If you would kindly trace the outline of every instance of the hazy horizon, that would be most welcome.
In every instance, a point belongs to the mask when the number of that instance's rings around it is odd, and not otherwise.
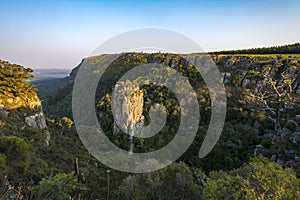
[[[63,68],[65,67],[57,68],[59,67],[31,67],[32,69],[37,70],[71,70],[78,66],[82,61],[84,59],[90,57],[94,57],[95,55],[91,55],[81,58],[80,62],[74,66],[68,67]],[[208,52],[204,52],[202,53],[207,53],[218,52],[230,50],[241,50],[254,48],[271,47],[287,45],[292,44],[298,43],[300,42],[296,42],[292,43],[289,43],[277,45],[264,46],[262,45],[255,47],[242,48],[230,49],[221,49]],[[141,51],[143,52],[136,51],[132,51],[138,53],[147,53],[151,54],[152,53],[156,53],[160,51],[150,52]],[[189,54],[198,53],[200,52],[193,52]],[[23,65],[20,63],[14,63],[16,64]],[[125,52],[128,53],[133,53],[131,52]],[[97,55],[95,56],[101,56],[102,54],[101,55]],[[5,60],[8,61],[10,60]],[[1,57],[0,59],[1,61]]]
[[[95,48],[105,41],[118,34],[135,29],[152,27],[172,30],[187,36],[196,42],[207,52],[214,51],[274,46],[299,42],[300,29],[299,25],[300,17],[298,10],[300,2],[296,0],[281,1],[277,0],[253,1],[239,1],[235,0],[227,1],[218,0],[206,1],[153,1],[149,2],[129,1],[100,1],[94,0],[84,1],[80,0],[72,1],[64,0],[47,2],[27,1],[2,2],[0,17],[1,32],[0,59],[5,60],[35,69],[47,68],[70,69],[78,65],[84,57],[88,57]]]

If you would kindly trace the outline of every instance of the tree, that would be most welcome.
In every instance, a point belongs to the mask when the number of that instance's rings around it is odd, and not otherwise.
[[[34,107],[32,103],[32,105],[28,102],[38,102],[38,106],[40,102],[32,85],[27,82],[29,80],[33,77],[30,73],[34,71],[29,68],[25,68],[19,65],[8,63],[10,62],[2,61],[0,59],[0,104],[3,104],[6,109],[14,109],[22,106],[27,107]],[[17,100],[14,98],[18,98]]]
[[[300,43],[294,43],[296,44],[292,44],[280,46],[266,47],[260,48],[256,48],[237,50],[230,50],[218,52],[214,52],[214,54],[295,54],[300,53]]]
[[[283,74],[281,75],[283,79],[282,81],[276,81],[271,78],[267,78],[268,83],[268,87],[263,89],[258,90],[259,96],[260,101],[263,102],[264,110],[268,112],[268,117],[274,124],[274,130],[277,131],[281,129],[281,124],[280,124],[282,117],[286,117],[287,116],[282,116],[283,111],[288,110],[288,111],[293,109],[296,104],[295,97],[293,97],[294,93],[293,89],[291,85],[292,84],[292,80],[287,78]]]
[[[73,122],[70,118],[66,117],[63,117],[61,120],[61,124],[63,128],[62,129],[61,133],[60,134],[62,135],[66,128],[69,129],[72,127],[73,123]]]
[[[200,170],[196,170],[192,171],[186,164],[182,163],[173,163],[173,164],[163,169],[149,173],[145,174],[138,174],[129,176],[126,178],[115,192],[120,199],[182,199],[201,199],[201,181],[206,177]]]
[[[35,195],[34,195],[36,199],[75,199],[75,197],[77,197],[76,199],[80,199],[80,193],[83,188],[83,185],[77,182],[76,176],[72,173],[60,173],[48,179],[44,179],[41,181],[39,183],[33,190]]]
[[[227,172],[219,171],[221,172],[211,172],[210,177],[204,188],[203,193],[205,199],[292,199],[300,199],[300,181],[296,178],[295,173],[291,168],[283,169],[278,163],[272,163],[266,158],[260,155],[258,157],[251,159],[249,163],[238,169]]]
[[[31,157],[30,144],[28,143],[22,138],[15,136],[1,136],[0,139],[0,155],[5,155],[6,160],[6,164],[10,169],[10,174],[19,174],[26,173],[30,164]]]

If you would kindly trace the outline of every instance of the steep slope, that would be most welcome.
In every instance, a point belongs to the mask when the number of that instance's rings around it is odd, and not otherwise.
[[[28,81],[32,78],[31,74],[32,70],[4,61],[0,61],[0,178],[0,199],[65,199],[70,197],[78,199],[78,196],[88,195],[87,199],[103,196],[106,190],[105,185],[105,170],[97,160],[90,156],[78,137],[75,131],[72,127],[72,121],[66,118],[65,119],[51,120],[47,119],[43,112],[41,101],[37,95],[36,90]],[[75,171],[74,166],[77,162]]]
[[[143,105],[144,124],[149,123],[149,109],[153,103],[159,103],[165,106],[167,115],[166,124],[158,134],[150,138],[140,139],[134,137],[132,142],[130,137],[117,128],[114,131],[114,123],[111,111],[111,93],[116,81],[127,71],[138,65],[148,63],[159,63],[167,65],[175,69],[188,79],[197,94],[201,115],[201,120],[196,138],[184,155],[170,167],[149,174],[135,175],[124,173],[109,169],[89,154],[81,142],[71,121],[63,116],[72,118],[71,99],[73,83],[78,67],[73,70],[70,76],[57,82],[45,81],[40,86],[41,98],[48,111],[55,119],[47,120],[47,128],[41,130],[45,121],[41,120],[42,108],[34,90],[23,78],[17,79],[11,87],[7,87],[15,77],[28,77],[30,71],[18,66],[15,72],[10,64],[6,62],[1,82],[2,94],[0,152],[0,174],[3,178],[0,183],[0,197],[13,198],[20,196],[25,199],[102,199],[107,197],[108,181],[111,199],[135,198],[140,199],[167,197],[183,199],[200,198],[204,187],[206,197],[234,195],[242,197],[249,194],[234,191],[227,179],[238,184],[240,179],[248,181],[250,185],[239,185],[238,190],[245,191],[254,196],[259,194],[270,195],[264,184],[256,181],[262,178],[269,180],[268,175],[262,177],[261,172],[272,172],[272,191],[279,191],[278,196],[285,197],[290,195],[291,199],[299,194],[290,194],[299,182],[295,177],[295,172],[289,169],[283,170],[279,165],[300,171],[300,163],[298,159],[299,147],[299,70],[300,62],[298,58],[278,58],[271,56],[217,56],[213,57],[223,75],[227,96],[227,117],[221,137],[211,153],[203,159],[198,159],[198,151],[205,135],[210,117],[210,99],[204,81],[194,67],[179,55],[173,54],[151,54],[129,53],[116,60],[106,71],[98,86],[95,106],[99,120],[108,137],[118,146],[128,151],[134,142],[132,152],[150,152],[162,147],[172,140],[178,129],[181,111],[175,96],[167,88],[152,84],[139,88],[144,99],[137,98]],[[80,66],[91,67],[96,66],[104,56],[85,58]],[[49,146],[45,145],[46,133],[48,129],[51,134]],[[205,174],[218,169],[223,171],[209,175],[209,183]],[[258,156],[255,162],[245,165],[249,158]],[[215,189],[219,182],[224,184],[226,188]],[[149,160],[148,165],[155,164],[156,160]],[[257,154],[264,154],[269,159],[264,159]],[[250,176],[254,173],[259,176],[254,179]],[[24,87],[20,90],[15,86]],[[222,191],[217,193],[213,190]]]
[[[49,116],[53,118],[58,117],[71,116],[71,112],[70,111],[66,111],[66,105],[70,106],[69,101],[70,101],[70,97],[66,97],[71,93],[71,87],[73,82],[76,75],[77,68],[76,68],[71,71],[71,72],[69,76],[62,78],[58,78],[50,80],[37,80],[32,82],[32,83],[36,89],[37,87],[37,93],[39,97],[43,100],[42,103],[44,110],[45,113]]]
[[[31,69],[27,69],[19,65],[9,63],[4,61],[0,61],[0,159],[0,175],[3,179],[0,184],[0,189],[1,191],[10,185],[19,182],[19,184],[28,182],[31,179],[39,178],[44,171],[39,169],[47,170],[47,166],[46,162],[39,158],[38,153],[33,146],[39,146],[47,148],[50,141],[50,133],[46,124],[46,120],[41,107],[41,102],[31,84],[27,83],[28,79],[30,79],[32,70]]]
[[[180,55],[172,54],[163,54],[127,53],[112,63],[103,76],[98,86],[96,97],[98,103],[97,107],[99,119],[107,133],[116,144],[125,149],[129,148],[130,143],[128,138],[123,138],[122,134],[113,137],[113,120],[111,112],[111,93],[115,83],[125,72],[140,64],[151,63],[159,63],[167,65],[175,69],[188,78],[197,93],[202,117],[196,140],[185,155],[181,159],[185,161],[194,159],[193,165],[202,166],[205,170],[218,169],[231,169],[239,166],[250,157],[262,153],[274,161],[284,165],[290,162],[294,165],[299,162],[300,148],[299,116],[300,112],[299,106],[300,82],[300,61],[297,56],[288,58],[269,56],[236,56],[226,55],[222,56],[212,55],[223,76],[223,80],[227,91],[227,112],[226,123],[221,137],[216,147],[204,160],[198,162],[197,152],[205,134],[210,117],[210,101],[207,89],[201,75],[184,59]],[[135,139],[135,151],[142,152],[160,148],[171,141],[178,127],[180,114],[176,98],[165,88],[150,85],[143,88],[144,94],[144,115],[147,124],[148,116],[148,111],[153,102],[160,103],[166,106],[169,117],[165,126],[161,133],[151,139]],[[88,67],[97,65],[101,60],[102,56],[85,58],[80,65],[74,69],[69,78],[70,82],[57,92],[50,100],[49,109],[54,116],[67,116],[72,118],[71,103],[72,82],[80,66]],[[151,90],[151,86],[157,89]]]
[[[35,129],[41,130],[46,136],[41,142],[46,143],[44,144],[49,145],[50,134],[46,129],[47,127],[44,115],[41,106],[41,102],[36,93],[36,89],[32,87],[33,86],[26,81],[33,77],[29,74],[33,71],[30,69],[26,69],[21,66],[9,63],[4,61],[0,61],[0,75],[1,79],[0,94],[0,131],[6,134],[13,134],[19,128],[25,129],[27,127],[31,127]]]

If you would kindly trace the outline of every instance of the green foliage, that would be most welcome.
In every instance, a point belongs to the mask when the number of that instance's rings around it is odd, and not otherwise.
[[[66,117],[63,117],[61,120],[62,126],[67,127],[69,130],[71,128],[74,123],[73,122],[70,118]]]
[[[64,86],[70,82],[70,78],[68,76],[67,78],[48,80],[40,80],[34,81],[31,83],[35,86],[34,87],[38,88],[37,93],[39,97],[39,98],[43,100],[42,102],[43,110],[49,117],[61,117],[66,116],[62,113],[67,113],[65,107],[67,106],[62,106],[58,108],[57,108],[53,106],[54,102],[54,101],[58,102],[54,97],[58,90],[64,88]],[[64,101],[65,105],[68,102]],[[58,113],[61,113],[61,115],[58,115]],[[55,112],[55,116],[53,115]]]
[[[4,171],[2,172],[6,171],[6,158],[5,154],[1,153],[0,154],[0,171]]]
[[[203,159],[198,158],[199,149],[206,133],[211,114],[210,101],[208,91],[200,75],[193,66],[176,54],[150,54],[128,53],[118,59],[110,66],[102,77],[97,89],[95,105],[101,126],[109,137],[117,146],[129,150],[129,140],[127,135],[121,133],[113,135],[114,120],[111,111],[111,94],[115,84],[123,74],[137,65],[148,63],[158,63],[168,65],[187,78],[196,92],[198,97],[201,115],[201,120],[196,138],[188,150],[177,162],[182,161],[187,164],[176,163],[170,167],[152,173],[130,175],[112,170],[110,174],[110,190],[115,192],[111,195],[112,199],[160,199],[172,198],[193,199],[201,198],[202,185],[206,182],[203,174],[200,170],[198,178],[194,169],[188,168],[186,164],[203,169],[207,173],[213,170],[221,169],[229,172],[212,172],[205,193],[205,197],[215,199],[243,199],[275,198],[288,199],[299,197],[291,192],[292,185],[287,182],[285,176],[289,178],[295,186],[293,190],[297,191],[295,180],[291,170],[284,170],[274,164],[267,162],[254,160],[248,165],[241,167],[253,154],[254,147],[260,143],[265,147],[269,157],[279,151],[279,159],[284,158],[285,150],[293,149],[289,137],[270,145],[270,140],[262,140],[263,136],[273,128],[272,122],[268,121],[267,112],[257,96],[259,87],[263,88],[262,94],[266,93],[270,99],[268,106],[277,108],[277,100],[275,91],[272,87],[280,86],[279,92],[288,91],[297,84],[296,78],[299,60],[285,60],[270,56],[266,57],[234,56],[224,59],[219,62],[221,72],[227,72],[231,74],[230,79],[226,86],[228,97],[226,123],[222,134],[217,144],[211,152]],[[68,80],[52,88],[53,94],[46,93],[47,99],[43,99],[46,104],[46,112],[56,119],[48,123],[51,134],[50,147],[31,146],[37,153],[37,160],[32,159],[28,170],[30,178],[37,183],[44,177],[39,190],[43,191],[46,181],[54,178],[53,174],[64,177],[56,174],[68,174],[72,171],[75,158],[79,158],[80,169],[84,174],[86,180],[84,184],[87,189],[83,195],[83,199],[97,199],[106,197],[107,191],[106,168],[92,156],[87,151],[72,128],[67,130],[70,120],[66,120],[64,125],[66,134],[61,134],[61,118],[65,116],[72,120],[71,104],[72,84],[78,68],[75,68]],[[173,93],[168,89],[145,80],[142,88],[144,95],[144,108],[145,124],[150,123],[149,110],[153,103],[158,103],[164,106],[168,115],[167,122],[161,131],[153,137],[144,139],[134,138],[134,152],[148,152],[156,150],[164,146],[173,139],[179,125],[181,113],[178,101]],[[38,133],[26,128],[22,131],[18,128],[14,127],[10,133],[20,133],[27,138],[26,141],[35,141]],[[87,67],[96,65],[101,61],[102,56],[85,59],[81,65]],[[71,197],[73,198],[80,193],[67,189],[62,191],[64,195],[57,198]],[[242,83],[246,78],[251,87],[243,88]],[[3,154],[2,162],[0,157],[0,163],[6,163],[7,156]],[[285,78],[280,82],[277,78],[281,73]],[[64,180],[55,176],[55,183],[60,184],[58,180]],[[52,190],[48,189],[43,195],[47,196]],[[154,72],[155,78],[161,78],[158,73]],[[298,98],[296,92],[291,98]],[[287,121],[281,116],[283,124]],[[265,185],[258,180],[264,179]],[[295,114],[300,110],[295,107]],[[269,83],[267,78],[273,78]],[[39,90],[47,90],[46,87]],[[38,174],[37,178],[32,174]],[[231,169],[242,167],[236,170]]]
[[[23,139],[19,137],[13,136],[1,136],[0,141],[0,152],[4,154],[6,158],[6,163],[10,170],[10,173],[26,173],[30,164],[30,159],[31,154],[30,145]]]
[[[200,74],[193,65],[189,64],[186,60],[175,54],[164,54],[160,53],[154,54],[148,54],[128,53],[116,60],[104,73],[98,85],[96,99],[99,99],[97,105],[99,117],[99,120],[103,129],[114,143],[124,149],[128,149],[128,138],[123,134],[113,135],[112,132],[114,126],[114,122],[111,107],[111,95],[115,82],[120,79],[123,74],[127,71],[139,64],[144,64],[144,62],[153,63],[157,63],[167,65],[181,73],[190,83],[194,88],[198,88],[203,82]],[[145,139],[134,138],[134,152],[149,152],[161,148],[166,144],[171,141],[176,133],[179,126],[181,112],[179,103],[174,93],[167,88],[156,83],[149,83],[150,77],[137,77],[147,84],[139,88],[143,90],[144,102],[143,114],[145,118],[145,124],[150,123],[149,112],[150,108],[155,104],[163,105],[166,109],[167,117],[166,123],[163,129],[157,134],[154,137]],[[171,70],[166,70],[163,75],[159,70],[152,70],[151,76],[157,80],[164,80],[176,84],[179,82],[175,80]],[[203,107],[207,106],[208,93],[207,88],[202,88],[201,92],[197,92],[198,97],[204,100],[200,103]],[[179,85],[179,84],[175,86],[178,92],[183,92],[187,90]],[[176,64],[169,64],[173,62]]]
[[[253,70],[249,70],[247,73],[248,75],[256,77],[263,78],[263,74],[261,72]]]
[[[201,187],[199,182],[197,185],[197,179],[199,180],[206,176],[200,171],[192,171],[186,164],[182,163],[173,163],[173,164],[163,169],[145,174],[141,174],[131,175],[126,178],[115,192],[118,196],[119,199],[174,199],[178,199],[182,200],[187,199],[201,199]]]
[[[267,148],[271,148],[270,147],[272,143],[273,142],[269,139],[263,139],[261,143],[263,147]]]
[[[300,43],[296,43],[294,44],[279,46],[267,47],[261,48],[257,48],[238,50],[231,50],[227,51],[215,52],[215,54],[299,54],[300,52]],[[280,59],[279,57],[278,59]]]
[[[35,92],[36,90],[27,81],[32,78],[31,72],[34,72],[29,68],[25,68],[19,65],[13,64],[8,63],[10,62],[2,61],[0,59],[0,81],[1,79],[0,86],[0,104],[3,104],[6,109],[14,109],[22,106],[27,107],[31,107],[28,104],[28,100],[39,102]],[[18,99],[16,102],[16,96]]]
[[[35,195],[35,199],[74,199],[79,196],[80,192],[83,188],[83,186],[77,182],[76,176],[72,173],[59,173],[53,177],[47,178],[49,179],[44,179],[41,181],[39,183],[33,190]]]
[[[261,156],[258,157],[250,160],[250,163],[238,169],[228,172],[212,172],[210,175],[209,181],[207,182],[203,191],[205,199],[292,199],[300,199],[300,183],[291,169],[283,169],[278,163],[272,163],[267,159]]]
[[[199,161],[197,155],[207,130],[207,125],[210,120],[210,99],[208,91],[201,76],[194,67],[179,55],[158,53],[154,54],[134,53],[126,53],[111,64],[102,76],[97,89],[96,98],[97,106],[96,104],[97,113],[101,126],[109,137],[115,144],[124,149],[128,149],[129,145],[129,140],[126,134],[121,134],[113,135],[114,120],[111,111],[111,94],[115,84],[123,74],[137,65],[148,63],[155,63],[167,65],[176,70],[182,75],[187,78],[194,89],[197,93],[200,108],[201,116],[200,126],[195,140],[189,149],[180,159],[195,166],[203,168],[206,172],[219,169],[229,170],[238,167],[251,156],[256,145],[261,143],[261,139],[257,139],[274,127],[273,123],[268,120],[267,110],[265,110],[259,98],[255,98],[258,94],[257,86],[262,87],[271,99],[270,108],[278,101],[273,97],[275,93],[271,86],[264,83],[264,79],[277,77],[282,70],[288,72],[292,65],[297,68],[299,66],[291,63],[296,63],[297,59],[283,60],[278,60],[274,57],[229,56],[228,58],[220,59],[217,63],[221,72],[227,72],[231,74],[230,79],[230,83],[226,84],[226,88],[228,97],[227,102],[226,124],[220,139],[212,152],[204,159]],[[166,88],[149,82],[150,81],[144,80],[145,85],[141,87],[144,94],[144,105],[143,114],[145,117],[145,124],[150,123],[149,114],[150,107],[155,103],[161,104],[166,108],[167,116],[167,121],[163,129],[153,137],[144,139],[134,138],[134,152],[147,152],[159,149],[172,140],[177,131],[180,121],[180,108],[177,100],[172,92]],[[56,116],[63,116],[72,117],[71,108],[71,98],[72,84],[70,83],[53,95],[53,103],[50,107],[51,111],[50,113]],[[98,56],[85,59],[79,66],[82,67],[94,66],[101,62],[102,56]],[[282,91],[288,90],[289,85],[295,84],[294,77],[288,77],[280,84]],[[247,78],[251,87],[247,88],[242,88],[242,82]],[[73,70],[69,79],[71,83],[78,69],[78,67]],[[153,76],[157,78],[161,78],[157,72],[153,72]],[[290,75],[290,73],[286,73],[285,76]],[[259,128],[254,126],[258,124]]]
[[[74,170],[75,159],[78,158],[80,170],[80,174],[83,173],[86,181],[80,184],[84,187],[84,192],[82,192],[81,198],[86,199],[96,199],[101,197],[106,194],[106,168],[98,161],[94,157],[90,155],[86,148],[83,145],[76,131],[72,128],[64,130],[64,134],[61,135],[61,131],[62,129],[60,120],[48,120],[47,124],[50,132],[51,132],[51,137],[49,146],[36,146],[35,148],[38,154],[38,157],[48,165],[47,173],[41,177],[48,180],[49,178],[61,173],[68,174]],[[125,175],[116,175],[116,181],[120,181]],[[114,176],[114,171],[110,173]],[[36,181],[40,181],[39,177]],[[79,194],[75,192],[74,195]],[[44,164],[40,162],[40,165]],[[76,180],[78,178],[75,176]]]
[[[285,127],[293,131],[294,129],[295,131],[296,126],[297,126],[294,121],[287,121],[284,126]]]
[[[48,173],[48,164],[37,156],[35,149],[24,137],[20,136],[11,136],[13,135],[6,136],[2,135],[0,138],[0,168],[2,172],[9,176],[9,178],[13,178],[13,182],[17,181],[17,182],[21,181],[25,183],[29,180],[26,178],[38,180],[44,176]],[[27,178],[26,176],[22,176],[27,173]]]

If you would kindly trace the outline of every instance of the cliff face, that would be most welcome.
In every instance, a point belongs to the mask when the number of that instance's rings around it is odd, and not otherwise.
[[[138,134],[140,130],[143,125],[144,116],[143,115],[143,104],[144,102],[143,91],[139,89],[140,88],[132,83],[128,82],[122,82],[120,85],[116,85],[114,93],[115,93],[117,98],[114,98],[112,103],[115,114],[116,120],[117,118],[118,123],[114,123],[114,135],[121,130],[125,130],[129,136],[131,141],[130,152],[131,154],[133,151],[133,144],[132,140],[134,135]]]
[[[41,138],[41,142],[46,145],[49,145],[50,135],[49,131],[47,129],[46,120],[42,110],[41,102],[36,93],[35,89],[26,81],[31,77],[30,73],[33,71],[30,69],[26,69],[21,66],[2,61],[0,61],[0,75],[1,79],[0,94],[0,131],[4,134],[17,134],[28,127],[41,131],[41,134],[45,136]]]
[[[276,81],[276,85],[279,85],[285,81],[289,80],[292,88],[292,93],[300,95],[300,60],[291,58],[287,59],[279,59],[270,57],[256,56],[258,57],[242,56],[222,56],[214,59],[219,67],[220,71],[222,71],[224,76],[224,83],[238,86],[243,88],[247,88],[253,86],[260,87],[258,88],[266,87],[270,79]]]
[[[276,162],[287,167],[294,167],[300,177],[300,168],[295,167],[300,164],[300,60],[291,56],[287,58],[274,58],[270,56],[266,57],[256,56],[257,57],[243,56],[223,56],[214,58],[223,74],[223,80],[225,85],[237,88],[228,90],[229,95],[240,94],[240,99],[237,105],[242,109],[242,119],[247,119],[253,122],[252,126],[256,128],[260,133],[257,138],[261,139],[261,143],[256,145],[254,149],[254,157],[260,153],[270,158],[272,162]]]
[[[223,76],[223,81],[226,87],[228,99],[228,119],[236,131],[236,126],[247,127],[251,127],[255,131],[249,131],[249,137],[254,140],[252,144],[244,144],[244,146],[248,145],[252,153],[255,145],[259,145],[261,141],[271,142],[273,146],[285,143],[289,143],[297,147],[295,154],[300,155],[300,145],[299,120],[300,110],[299,106],[300,98],[300,61],[299,57],[290,56],[261,56],[257,55],[251,56],[212,55],[213,58]],[[199,92],[199,104],[203,106],[204,111],[209,105],[209,98],[205,91],[205,83],[197,78],[197,73],[189,64],[187,60],[176,54],[161,54],[129,53],[123,55],[110,66],[98,87],[96,99],[112,92],[114,85],[124,73],[135,66],[147,63],[158,63],[170,66],[189,78],[191,85],[195,86],[195,90]],[[146,98],[153,96],[153,99],[160,98],[167,102],[169,101],[169,97],[164,94],[161,96],[155,93],[152,94],[144,92],[144,103],[137,93],[122,102],[113,102],[120,107],[117,113],[127,113],[127,118],[129,122],[120,122],[118,127],[115,125],[108,126],[111,131],[113,128],[115,133],[121,130],[134,129],[129,124],[140,124],[141,118],[141,109],[138,105],[147,105]],[[70,81],[55,94],[51,94],[52,98],[52,103],[49,107],[52,112],[47,114],[52,114],[56,116],[67,116],[72,118],[71,109],[71,101],[72,83],[76,75],[78,68],[77,66],[68,79]],[[98,56],[85,59],[81,64],[89,65],[93,66],[102,60],[102,56]],[[282,157],[281,160],[285,159],[283,155],[285,150],[289,151],[293,148],[279,148],[282,152],[277,154],[277,158]],[[105,104],[100,107],[99,115],[106,110]],[[267,156],[271,158],[275,151],[275,147]],[[244,130],[237,134],[243,138],[245,135]],[[170,109],[169,111],[175,117],[177,112]],[[289,138],[283,142],[278,139],[282,137]],[[128,90],[138,91],[138,88],[128,88]],[[47,90],[45,87],[39,90]],[[108,100],[107,105],[112,104]]]
[[[127,130],[127,127],[134,125],[143,120],[143,114],[142,116],[143,108],[143,91],[139,89],[140,88],[133,85],[128,85],[124,87],[120,88],[122,87],[118,84],[115,89],[116,94],[120,97],[118,98],[113,99],[114,109],[117,116],[122,117],[119,119],[123,119],[120,122],[120,128]],[[133,93],[130,95],[128,94]]]

